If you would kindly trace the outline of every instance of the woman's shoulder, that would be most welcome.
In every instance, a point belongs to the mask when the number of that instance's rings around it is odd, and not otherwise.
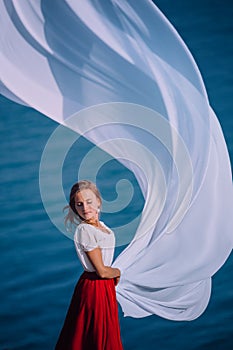
[[[89,223],[85,222],[82,222],[78,224],[76,230],[85,229],[97,229],[98,231],[98,227],[95,226]],[[105,228],[109,230],[111,230],[103,221],[99,221],[101,225]]]
[[[104,232],[99,228],[95,227],[95,226],[85,222],[81,222],[77,227],[75,232],[75,236],[79,236],[81,233],[85,232],[93,234],[97,234],[101,232]],[[100,221],[100,223],[105,230],[109,232],[107,233],[112,233],[113,235],[113,231],[102,221]]]
[[[87,230],[92,230],[96,228],[94,226],[90,224],[85,222],[80,222],[82,223],[79,223],[76,229],[76,231]]]
[[[85,223],[80,223],[77,227],[74,236],[74,241],[77,243],[85,243],[92,242],[92,243],[97,241],[96,236],[95,229],[94,231],[90,224]]]
[[[75,233],[75,237],[77,238],[85,234],[91,235],[95,235],[96,229],[93,225],[87,223],[83,223],[83,222],[79,224],[78,225],[76,228]]]
[[[75,233],[76,236],[85,231],[90,232],[94,231],[93,230],[92,227],[93,226],[86,223],[82,223],[84,222],[80,223],[79,223],[76,228]]]

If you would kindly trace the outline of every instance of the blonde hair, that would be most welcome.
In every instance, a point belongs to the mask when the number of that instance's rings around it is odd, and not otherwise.
[[[68,209],[68,213],[65,217],[65,226],[70,230],[72,230],[72,228],[77,226],[83,219],[84,218],[80,217],[76,209],[75,204],[75,194],[85,189],[88,189],[92,191],[100,201],[100,206],[102,203],[102,201],[100,193],[96,186],[93,182],[86,180],[81,180],[73,185],[70,191],[69,201],[69,205],[64,208],[64,210]]]

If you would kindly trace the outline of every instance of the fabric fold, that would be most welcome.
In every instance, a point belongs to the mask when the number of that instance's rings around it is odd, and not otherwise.
[[[233,204],[232,178],[229,158],[224,138],[216,117],[210,106],[202,77],[188,49],[176,31],[152,1],[90,0],[83,2],[68,0],[29,0],[25,1],[9,0],[0,0],[0,15],[1,25],[0,38],[1,52],[0,56],[1,78],[0,92],[8,98],[33,108],[82,135],[116,159],[133,172],[138,182],[145,200],[145,204],[138,227],[129,244],[117,258],[113,265],[123,270],[122,278],[117,288],[117,297],[126,316],[139,317],[155,314],[174,320],[191,320],[201,315],[208,303],[211,291],[211,277],[223,264],[232,250]],[[126,225],[117,232],[117,241],[122,243],[132,227]]]

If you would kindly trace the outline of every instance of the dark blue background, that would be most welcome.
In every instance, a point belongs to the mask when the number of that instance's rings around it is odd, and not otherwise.
[[[72,242],[58,231],[50,221],[45,211],[40,197],[38,176],[40,159],[47,140],[58,124],[32,110],[12,103],[1,96],[0,100],[1,180],[1,252],[0,263],[1,279],[0,298],[1,302],[0,315],[0,350],[49,350],[53,348],[59,332],[76,282],[81,272],[81,267],[77,259]],[[232,0],[214,1],[161,0],[154,1],[180,33],[198,64],[206,85],[210,101],[221,123],[232,161],[233,157],[233,83],[232,69],[233,55],[233,44],[232,40],[233,28],[233,11]],[[204,314],[197,320],[190,322],[173,322],[154,316],[141,319],[123,318],[120,310],[122,336],[125,350],[157,349],[162,350],[198,350],[210,349],[229,350],[233,348],[233,278],[233,255],[213,278],[213,290],[210,303]],[[63,176],[67,185],[75,180],[76,163],[74,168],[71,158],[67,160]],[[122,214],[122,219],[134,212],[140,211],[141,201],[136,204],[132,203],[127,212]],[[109,186],[114,187],[116,179],[109,168]],[[119,165],[119,172],[132,179],[132,175]],[[84,139],[82,151],[92,146]]]

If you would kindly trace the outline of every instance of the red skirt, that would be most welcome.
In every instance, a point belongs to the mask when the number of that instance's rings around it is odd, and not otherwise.
[[[62,330],[58,339],[55,349],[56,350],[123,350],[120,334],[120,329],[119,325],[118,312],[114,279],[101,279],[96,273],[84,272],[81,276],[75,288]]]

